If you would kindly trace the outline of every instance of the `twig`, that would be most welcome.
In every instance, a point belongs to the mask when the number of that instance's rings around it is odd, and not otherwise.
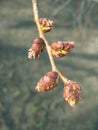
[[[65,83],[69,80],[67,78],[63,76],[57,68],[54,61],[53,57],[51,53],[51,49],[49,44],[45,37],[43,32],[42,31],[40,27],[39,20],[38,9],[37,4],[37,0],[32,0],[33,11],[35,23],[36,23],[39,34],[40,37],[44,40],[46,47],[47,52],[49,57],[52,69],[52,71],[54,71],[58,72],[59,75],[63,82]]]
[[[36,23],[38,31],[40,36],[44,41],[46,45],[46,49],[50,60],[51,66],[53,71],[56,71],[57,69],[55,63],[51,54],[51,50],[47,40],[46,39],[40,27],[39,20],[38,11],[37,4],[37,0],[32,0],[33,10],[35,23]]]
[[[73,0],[70,0],[66,1],[64,4],[64,1],[62,5],[59,5],[59,7],[55,9],[53,13],[53,17],[57,15],[59,11],[60,12],[63,8],[67,8],[65,7],[69,5],[68,4]]]

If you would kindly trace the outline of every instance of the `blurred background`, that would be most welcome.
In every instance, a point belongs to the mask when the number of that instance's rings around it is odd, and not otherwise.
[[[0,130],[98,130],[98,0],[42,0],[44,1],[38,0],[39,14],[40,17],[45,17],[49,18],[55,22],[54,29],[50,32],[45,35],[49,43],[60,40],[64,41],[73,40],[77,42],[77,45],[73,51],[67,56],[63,58],[54,58],[58,68],[63,74],[71,80],[78,82],[81,86],[82,90],[82,98],[81,102],[77,105],[75,109],[72,109],[68,104],[64,102],[63,95],[63,84],[61,81],[56,88],[50,91],[43,93],[37,93],[34,89],[38,80],[46,73],[51,70],[50,63],[46,51],[44,51],[40,58],[35,60],[29,60],[27,57],[28,50],[31,45],[32,41],[38,36],[38,33],[34,21],[32,9],[32,4],[31,0],[0,0]]]

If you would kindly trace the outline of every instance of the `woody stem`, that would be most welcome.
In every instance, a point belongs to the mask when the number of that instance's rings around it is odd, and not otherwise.
[[[44,40],[46,47],[47,52],[50,60],[51,66],[53,71],[56,71],[57,69],[53,58],[51,54],[51,49],[48,43],[48,42],[45,37],[43,32],[42,31],[40,27],[39,20],[38,9],[37,4],[37,0],[32,0],[33,10],[35,23],[36,23],[39,34],[40,37]]]
[[[57,68],[54,61],[53,57],[51,53],[51,49],[49,44],[45,37],[45,36],[40,27],[39,21],[38,8],[37,4],[37,0],[32,0],[33,11],[34,17],[35,22],[38,30],[39,36],[44,40],[46,47],[46,48],[49,58],[51,64],[52,70],[53,71],[59,72],[58,73],[63,82],[65,83],[69,80],[67,78],[63,76]]]

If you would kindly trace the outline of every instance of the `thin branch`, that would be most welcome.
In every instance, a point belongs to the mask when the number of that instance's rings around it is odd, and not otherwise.
[[[68,4],[73,0],[70,0],[66,1],[64,4],[64,1],[62,5],[61,5],[53,11],[52,16],[53,14],[53,17],[57,15],[58,13],[59,12],[64,8],[67,6],[68,6]]]
[[[38,9],[37,4],[37,0],[32,0],[32,2],[34,17],[35,23],[36,23],[39,34],[39,35],[44,41],[46,45],[46,49],[49,57],[52,69],[52,71],[54,71],[58,72],[58,73],[60,77],[64,83],[65,85],[67,81],[70,81],[65,77],[63,76],[57,68],[54,61],[53,57],[51,53],[51,49],[49,44],[45,37],[43,32],[42,31],[40,27],[39,20]]]
[[[69,80],[64,76],[62,74],[58,69],[57,71],[64,84],[66,84]]]
[[[40,36],[44,41],[46,45],[47,52],[50,60],[51,66],[53,71],[56,71],[57,69],[55,63],[51,54],[51,50],[47,40],[46,39],[40,27],[39,20],[38,11],[37,4],[37,0],[32,0],[33,10],[35,23],[36,23],[38,31]]]

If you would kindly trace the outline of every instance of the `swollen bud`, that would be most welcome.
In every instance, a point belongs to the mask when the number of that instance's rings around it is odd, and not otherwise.
[[[51,52],[53,56],[60,57],[66,56],[69,52],[70,54],[70,52],[75,46],[75,42],[73,41],[67,41],[69,42],[61,41],[56,41],[58,42],[53,42],[51,45]]]
[[[64,94],[63,92],[64,100],[68,103],[70,103],[68,104],[72,107],[75,107],[75,104],[79,103],[81,98],[80,95],[81,90],[79,84],[76,82],[72,81],[68,81],[68,82],[64,87]]]
[[[44,33],[51,31],[53,27],[53,21],[50,20],[46,18],[40,18],[39,21],[41,29]]]
[[[56,87],[59,81],[59,77],[58,73],[54,71],[49,71],[51,72],[46,73],[39,81],[37,84],[37,87],[36,85],[35,90],[39,91],[37,92],[42,92],[47,91]]]
[[[34,59],[40,56],[40,55],[43,51],[45,46],[44,40],[43,39],[38,37],[38,38],[35,39],[32,44],[28,51],[28,58],[30,59]]]

